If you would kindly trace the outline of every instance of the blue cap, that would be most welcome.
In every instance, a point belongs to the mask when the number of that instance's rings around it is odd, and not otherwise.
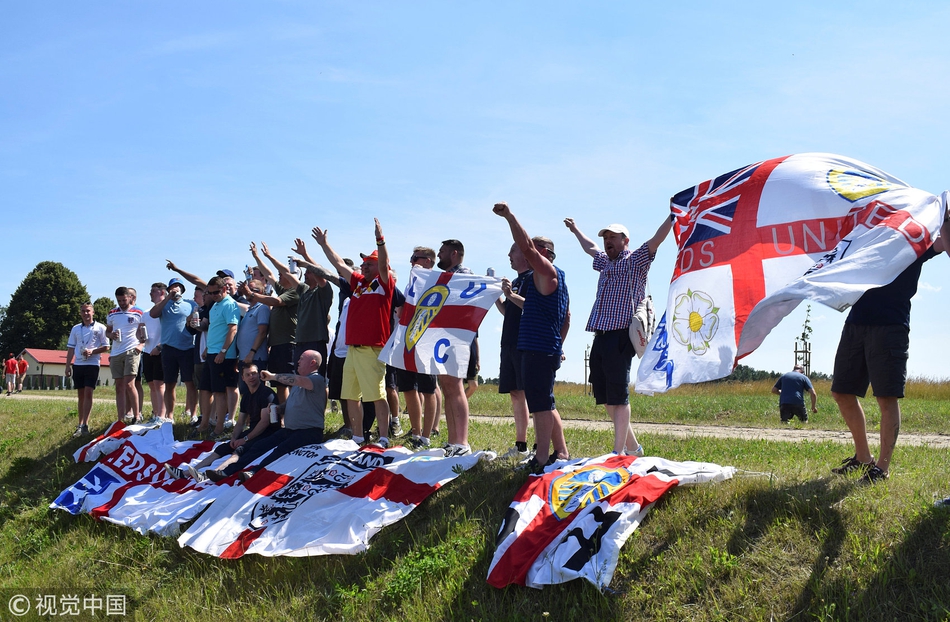
[[[172,278],[168,283],[167,289],[171,289],[172,286],[176,285],[181,288],[183,294],[185,293],[186,289],[185,285],[181,279],[177,278]]]

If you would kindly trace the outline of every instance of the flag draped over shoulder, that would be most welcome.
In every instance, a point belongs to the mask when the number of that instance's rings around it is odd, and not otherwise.
[[[447,375],[464,378],[467,372],[471,344],[478,328],[488,310],[501,294],[500,279],[469,274],[441,272],[414,267],[411,272],[409,284],[406,290],[406,301],[398,324],[380,355],[379,359],[394,367],[420,373]]]
[[[728,375],[738,360],[755,350],[772,329],[805,298],[842,310],[854,304],[866,290],[888,284],[932,244],[946,209],[946,199],[911,187],[900,180],[859,161],[833,154],[805,153],[764,161],[727,173],[676,194],[670,201],[678,250],[666,311],[638,367],[636,390],[641,393],[662,392],[685,383],[708,381]]]
[[[609,585],[618,562],[620,549],[658,499],[674,486],[724,480],[732,477],[736,469],[710,463],[670,461],[655,457],[620,456],[612,455],[577,460],[541,476],[532,476],[516,495],[507,512],[496,539],[496,550],[488,572],[488,583],[499,588],[514,584],[537,588],[584,577],[602,590]]]
[[[432,493],[483,458],[494,458],[490,452],[480,452],[457,458],[443,458],[441,450],[414,453],[404,448],[360,450],[353,441],[335,440],[321,445],[310,445],[289,453],[260,470],[227,498],[215,502],[179,539],[180,545],[223,558],[237,558],[249,553],[271,556],[311,556],[331,554],[354,554],[367,548],[370,540],[380,529],[401,519]]]

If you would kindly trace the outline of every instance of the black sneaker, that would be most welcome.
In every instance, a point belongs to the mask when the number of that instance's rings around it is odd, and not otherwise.
[[[221,481],[227,477],[223,471],[217,470],[207,470],[204,474],[209,480],[216,483]]]
[[[339,439],[346,440],[350,440],[353,438],[353,434],[352,430],[345,424],[325,438],[328,440]]]
[[[872,455],[872,461],[866,464],[858,460],[856,455],[842,460],[841,465],[831,469],[832,473],[840,475],[848,474],[859,470],[866,473],[876,466]]]
[[[877,465],[872,465],[863,475],[858,482],[859,484],[864,485],[875,483],[888,479],[888,473],[879,468]]]

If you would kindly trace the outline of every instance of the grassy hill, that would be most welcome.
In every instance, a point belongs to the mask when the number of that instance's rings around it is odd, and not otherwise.
[[[140,536],[129,529],[46,509],[51,500],[90,468],[72,463],[71,453],[82,443],[69,438],[76,420],[72,401],[0,399],[0,619],[8,619],[4,604],[17,592],[125,593],[130,617],[140,620],[635,620],[771,620],[775,619],[882,620],[950,620],[950,512],[933,508],[933,499],[950,494],[950,456],[945,450],[898,446],[889,482],[867,488],[857,487],[853,479],[830,476],[829,468],[848,453],[842,445],[695,438],[687,440],[640,435],[649,453],[675,460],[703,460],[736,466],[742,471],[733,481],[676,490],[659,502],[624,548],[609,593],[581,581],[537,590],[522,588],[493,589],[484,582],[502,515],[526,476],[502,462],[479,465],[431,497],[406,519],[380,532],[364,555],[331,557],[221,560],[180,548],[174,539]],[[634,420],[731,425],[780,425],[768,383],[684,387],[666,396],[633,399]],[[945,432],[950,389],[940,383],[913,383],[904,402],[904,432]],[[559,387],[559,403],[565,418],[605,418],[578,387]],[[511,444],[513,425],[474,424],[471,435],[474,447],[504,450]],[[572,429],[567,434],[573,455],[598,455],[610,449],[610,433]],[[843,429],[826,387],[818,386],[821,410],[809,426]],[[473,398],[473,413],[506,415],[505,401],[485,386]],[[115,412],[110,404],[96,404],[92,417],[93,429],[103,429]],[[876,422],[872,399],[868,418]]]

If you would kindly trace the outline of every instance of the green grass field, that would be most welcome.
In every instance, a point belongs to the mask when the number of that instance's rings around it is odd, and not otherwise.
[[[522,588],[493,589],[484,581],[503,513],[526,476],[502,462],[479,465],[428,499],[406,519],[381,531],[366,554],[330,557],[221,560],[180,548],[174,539],[140,536],[129,529],[46,509],[51,500],[88,470],[70,457],[81,441],[69,438],[75,424],[75,404],[65,401],[0,399],[0,592],[26,588],[126,593],[134,619],[142,620],[744,620],[950,620],[950,511],[933,509],[933,500],[950,494],[950,455],[944,450],[898,446],[889,481],[872,487],[856,487],[853,479],[830,476],[829,468],[848,453],[843,445],[641,436],[650,453],[675,460],[703,460],[739,467],[741,475],[725,483],[676,490],[660,501],[626,545],[608,594],[582,581],[538,590]],[[685,387],[664,396],[633,399],[634,420],[700,424],[779,426],[768,384]],[[913,383],[904,402],[904,432],[945,432],[948,386],[935,383]],[[559,405],[564,418],[605,419],[579,387],[559,387]],[[570,429],[567,436],[573,455],[599,455],[609,449],[611,433]],[[474,447],[505,450],[511,443],[512,425],[473,424],[471,436]],[[505,399],[483,386],[473,400],[473,413],[507,415]],[[818,387],[821,409],[810,427],[844,429],[825,387]],[[92,426],[99,431],[115,416],[111,404],[95,405]],[[4,603],[0,603],[0,619],[9,619]],[[327,427],[340,423],[332,414]],[[868,419],[876,422],[873,404]]]

